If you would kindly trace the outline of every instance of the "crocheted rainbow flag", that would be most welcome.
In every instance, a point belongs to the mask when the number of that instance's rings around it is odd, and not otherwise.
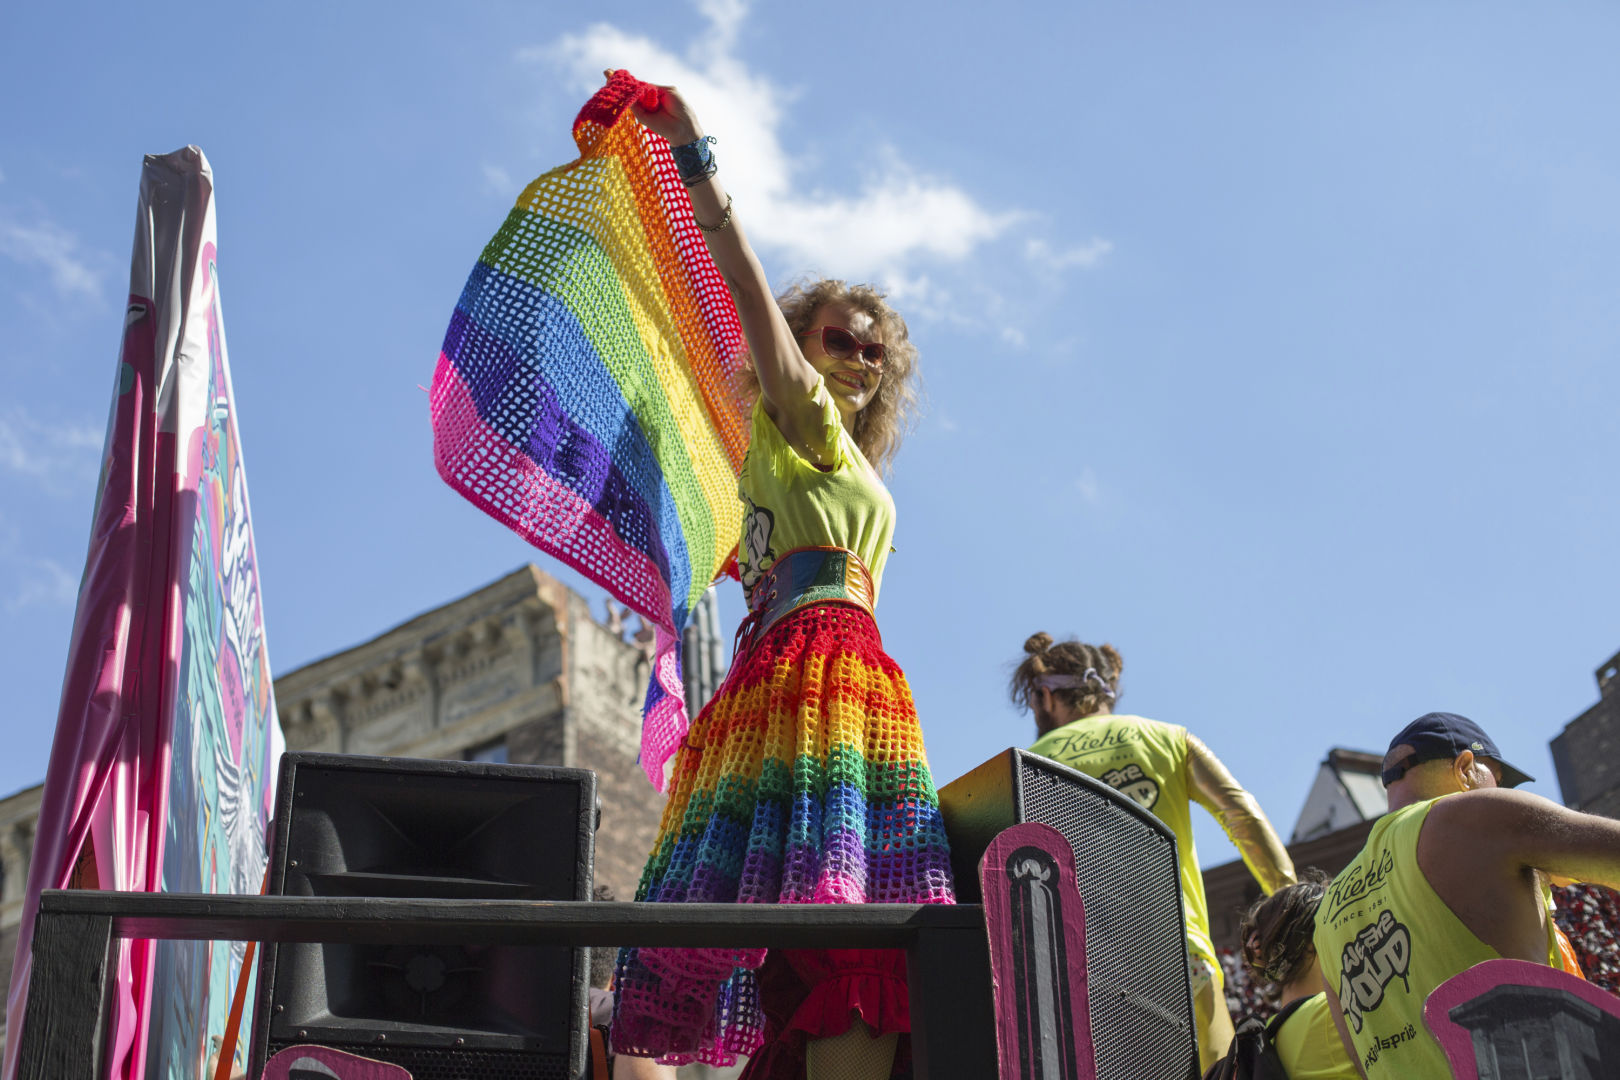
[[[472,271],[447,331],[430,392],[436,466],[449,486],[543,551],[586,575],[655,627],[655,656],[644,716],[641,763],[661,791],[665,766],[688,730],[680,663],[681,630],[704,589],[730,565],[742,523],[735,482],[748,442],[747,416],[734,390],[747,350],[733,303],[703,241],[666,141],[646,130],[628,109],[633,99],[655,109],[660,91],[620,71],[583,107],[572,129],[581,156],[529,184]]]

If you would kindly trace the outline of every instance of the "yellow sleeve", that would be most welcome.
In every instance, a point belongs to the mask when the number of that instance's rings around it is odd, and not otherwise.
[[[1221,761],[1195,735],[1186,735],[1189,790],[1194,800],[1211,813],[1238,849],[1244,861],[1267,895],[1281,887],[1295,883],[1295,871],[1290,857],[1276,832],[1252,795],[1242,788]]]

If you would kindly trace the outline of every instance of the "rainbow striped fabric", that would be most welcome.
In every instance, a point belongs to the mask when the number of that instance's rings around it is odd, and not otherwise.
[[[726,684],[703,711],[677,760],[658,836],[638,888],[636,900],[671,903],[954,903],[949,847],[909,685],[899,666],[884,651],[873,617],[853,605],[827,604],[803,608],[787,616],[752,648],[740,651]],[[618,966],[612,1042],[617,1051],[661,1057],[673,1064],[703,1062],[721,1066],[761,1048],[764,1030],[758,975],[764,949],[626,949]],[[829,978],[818,985],[801,1008],[847,1019],[851,979]],[[860,978],[873,975],[870,954],[856,953],[827,963],[854,963]],[[874,990],[868,1001],[904,1002],[891,991]],[[903,965],[886,982],[902,982]]]
[[[586,575],[655,627],[655,653],[644,718],[641,766],[662,791],[665,767],[688,728],[680,667],[680,636],[691,608],[731,561],[742,523],[735,482],[748,442],[747,414],[734,390],[747,350],[732,300],[706,249],[666,141],[646,130],[628,109],[634,99],[655,108],[659,91],[620,71],[583,107],[572,129],[581,156],[530,183],[472,271],[447,331],[430,392],[436,467],[454,489],[537,547]]]

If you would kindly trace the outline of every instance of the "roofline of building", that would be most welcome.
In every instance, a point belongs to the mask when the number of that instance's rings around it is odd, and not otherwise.
[[[1339,768],[1349,768],[1355,771],[1373,774],[1380,774],[1382,770],[1383,755],[1367,751],[1341,747],[1333,747],[1329,752],[1323,763]]]
[[[550,599],[557,608],[572,591],[530,562],[490,583],[446,603],[426,610],[362,642],[312,661],[275,677],[275,683],[293,688],[302,683],[318,684],[328,670],[347,668],[352,657],[365,652],[388,653],[391,639],[419,642],[433,626],[454,627],[479,612],[486,611],[503,600],[529,595],[536,595]]]
[[[1605,699],[1611,695],[1620,691],[1620,676],[1605,677],[1610,671],[1620,667],[1620,651],[1600,664],[1594,671],[1594,676],[1598,683],[1600,693],[1599,700],[1563,726],[1559,733],[1549,742],[1554,748],[1555,760],[1557,755],[1556,745],[1570,729],[1605,707]]]
[[[1570,731],[1574,727],[1596,714],[1608,709],[1608,704],[1602,697],[1580,714],[1564,725],[1562,729],[1549,742],[1549,746],[1556,747]]]
[[[1599,684],[1600,694],[1605,695],[1611,692],[1611,686],[1620,685],[1620,674],[1615,673],[1620,670],[1620,650],[1600,664],[1595,670],[1594,674]]]
[[[40,781],[33,784],[26,785],[6,795],[0,797],[0,804],[6,803],[23,796],[33,795],[36,791],[41,793],[44,786],[44,781]]]

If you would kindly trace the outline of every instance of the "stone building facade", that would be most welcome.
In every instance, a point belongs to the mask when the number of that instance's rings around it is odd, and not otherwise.
[[[596,880],[624,900],[633,897],[640,870],[654,838],[663,802],[637,764],[641,715],[651,662],[646,644],[627,635],[615,611],[605,623],[592,617],[586,600],[531,565],[342,652],[291,671],[275,680],[277,705],[289,749],[368,755],[482,760],[586,768],[597,772],[603,811],[596,842]]]
[[[1567,806],[1585,812],[1620,819],[1620,652],[1601,664],[1595,673],[1600,693],[1599,701],[1567,725],[1551,744],[1562,797]]]
[[[35,835],[44,785],[35,785],[0,800],[0,987],[9,988]],[[4,1009],[0,1009],[0,1051],[4,1046],[5,1021]]]

